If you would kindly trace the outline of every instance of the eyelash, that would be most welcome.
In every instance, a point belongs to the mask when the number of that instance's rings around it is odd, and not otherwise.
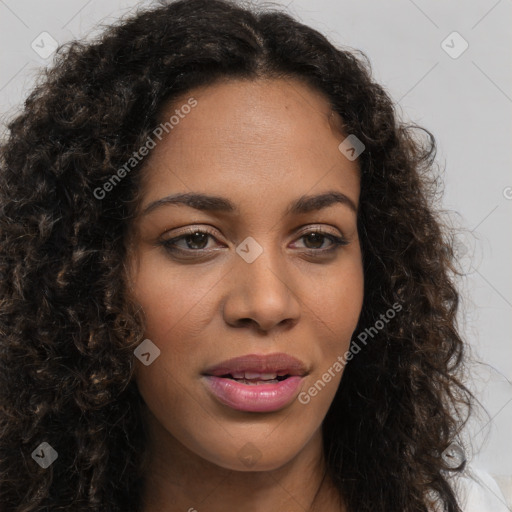
[[[185,254],[206,252],[210,252],[212,250],[204,249],[183,249],[176,247],[176,242],[198,233],[208,235],[213,238],[215,238],[214,233],[213,233],[206,229],[191,228],[183,234],[175,238],[160,241],[158,244],[164,247],[165,250],[173,254],[178,253]],[[332,243],[331,247],[327,249],[305,249],[306,254],[318,256],[323,255],[339,250],[342,246],[346,246],[349,242],[342,237],[336,236],[321,229],[314,229],[306,233],[302,234],[299,238],[300,239],[312,234],[317,234],[329,239]]]

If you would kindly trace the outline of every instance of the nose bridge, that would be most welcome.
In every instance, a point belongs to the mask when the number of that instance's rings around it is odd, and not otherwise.
[[[273,244],[270,236],[263,237],[259,236],[257,241],[255,237],[248,237],[236,247],[237,257],[235,263],[234,275],[225,309],[226,320],[230,323],[236,323],[243,319],[250,319],[257,323],[261,329],[267,330],[285,320],[297,319],[300,310],[298,301],[293,291],[293,285],[290,281],[290,273],[286,268],[286,259],[279,248]]]

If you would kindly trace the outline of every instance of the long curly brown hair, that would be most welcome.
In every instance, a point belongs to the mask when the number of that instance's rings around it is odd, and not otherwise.
[[[59,47],[52,67],[44,70],[20,113],[8,123],[9,131],[1,145],[0,214],[0,500],[2,512],[69,511],[140,511],[147,435],[141,417],[143,402],[133,378],[134,350],[143,339],[144,319],[140,308],[128,298],[126,279],[127,234],[134,215],[144,160],[100,200],[95,193],[141,147],[158,124],[163,104],[197,86],[212,84],[221,77],[254,79],[262,77],[297,78],[323,92],[345,123],[345,131],[363,141],[366,150],[360,155],[361,189],[358,226],[363,256],[365,283],[363,307],[356,333],[374,325],[379,316],[398,302],[403,308],[346,366],[339,388],[323,424],[324,447],[330,473],[350,512],[427,512],[434,496],[446,511],[461,512],[442,453],[458,437],[472,408],[473,396],[463,384],[465,348],[455,320],[459,301],[452,233],[434,208],[440,179],[435,172],[435,140],[427,130],[401,121],[387,92],[372,80],[370,63],[361,51],[333,46],[323,35],[277,10],[248,9],[223,0],[182,0],[142,9],[107,27],[94,41],[73,41]],[[45,441],[58,453],[58,460],[45,469],[36,464],[33,452]]]

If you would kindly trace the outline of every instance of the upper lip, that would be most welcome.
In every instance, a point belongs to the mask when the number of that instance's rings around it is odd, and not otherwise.
[[[223,361],[207,369],[203,373],[204,375],[217,376],[239,372],[272,373],[280,373],[284,375],[295,375],[302,376],[307,373],[305,365],[302,361],[292,356],[285,353],[275,353],[266,355],[248,354]]]

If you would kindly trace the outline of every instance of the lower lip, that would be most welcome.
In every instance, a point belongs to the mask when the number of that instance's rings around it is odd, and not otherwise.
[[[233,379],[213,376],[205,376],[205,380],[209,389],[220,402],[236,410],[254,412],[269,412],[279,410],[289,403],[296,397],[299,386],[304,377],[296,376],[291,376],[284,380],[277,383],[261,384],[255,384],[253,385],[240,383]]]

